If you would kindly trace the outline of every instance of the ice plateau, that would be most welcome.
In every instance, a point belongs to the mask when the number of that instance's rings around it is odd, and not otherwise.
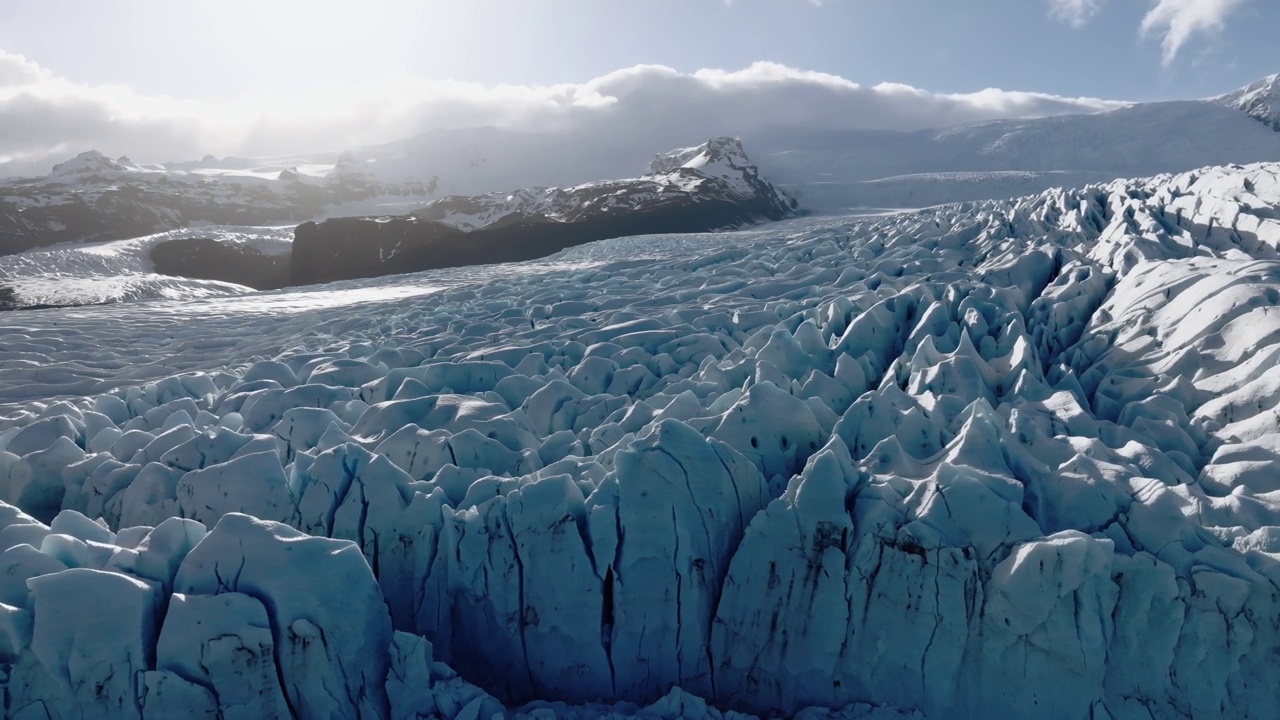
[[[1280,691],[1280,164],[1222,167],[874,217],[809,217],[732,233],[635,237],[587,244],[535,262],[445,270],[234,297],[8,313],[0,323],[0,651],[7,717],[734,718],[1275,718]]]

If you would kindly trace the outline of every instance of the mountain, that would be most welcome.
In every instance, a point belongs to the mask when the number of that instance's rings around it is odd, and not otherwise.
[[[717,199],[733,202],[755,202],[760,217],[780,217],[790,214],[796,205],[759,177],[758,171],[748,158],[741,142],[732,138],[720,137],[698,146],[674,150],[655,157],[640,178],[592,182],[565,188],[557,187],[441,198],[412,213],[415,218],[437,222],[469,232],[500,223],[508,224],[518,219],[538,218],[563,223],[580,222],[596,214],[634,212],[653,205],[680,202],[694,198],[703,201]]]
[[[574,187],[602,178],[629,177],[644,160],[643,149],[612,133],[521,132],[487,127],[432,131],[384,145],[288,158],[215,158],[144,166],[90,152],[61,164],[47,177],[0,181],[0,255],[55,243],[121,239],[201,224],[228,225],[283,224],[350,215],[405,213],[447,196],[466,214],[456,197],[479,198],[476,212],[503,212],[505,195],[527,196],[527,188]],[[912,207],[1034,193],[1048,188],[1192,169],[1212,165],[1280,159],[1280,76],[1273,76],[1214,99],[1137,104],[1100,113],[1000,121],[923,131],[828,131],[805,127],[777,127],[740,135],[764,175],[808,210],[835,211],[851,207]],[[690,138],[671,136],[671,145],[688,143]]]
[[[292,285],[456,266],[525,260],[545,256],[565,248],[605,238],[657,233],[712,231],[788,217],[796,212],[796,202],[762,179],[738,140],[720,137],[698,146],[661,154],[651,162],[646,174],[636,178],[595,182],[564,188],[539,188],[516,192],[442,198],[406,216],[338,218],[301,225],[297,228],[290,269]]]
[[[143,168],[132,166],[127,157],[122,157],[118,160],[113,160],[96,151],[89,151],[80,154],[73,158],[54,166],[48,177],[53,181],[60,181],[66,183],[88,178],[99,178],[107,176],[116,177],[131,170],[139,170]]]
[[[816,211],[837,211],[851,207],[920,207],[944,203],[1031,194],[1050,188],[1187,170],[1214,165],[1280,159],[1280,137],[1250,116],[1249,109],[1218,99],[1141,103],[1098,113],[998,121],[908,132],[888,130],[830,131],[808,126],[783,126],[741,133],[729,128],[751,151],[752,159],[773,184],[796,198],[802,207]],[[442,194],[472,196],[537,186],[574,186],[601,177],[627,177],[642,160],[635,145],[604,130],[576,135],[548,132],[523,132],[488,127],[428,132],[386,145],[360,149],[352,153],[387,178],[407,177],[428,167]],[[1265,79],[1249,86],[1255,90],[1269,85]],[[1224,97],[1249,95],[1247,87]],[[689,141],[675,136],[672,145]]]
[[[741,138],[764,175],[810,210],[835,211],[850,207],[919,207],[947,202],[999,198],[1112,179],[1183,171],[1204,166],[1280,159],[1280,139],[1264,125],[1251,121],[1249,109],[1218,99],[1139,103],[1107,112],[999,121],[907,132],[888,130],[830,131],[813,126],[782,126],[745,132],[724,128]],[[574,135],[486,127],[429,132],[389,144],[353,151],[384,177],[406,177],[428,166],[442,194],[471,196],[535,186],[572,186],[600,177],[626,177],[640,160],[635,145],[604,130]],[[1268,78],[1250,86],[1255,91],[1268,85]],[[1248,95],[1246,87],[1223,98]],[[672,145],[688,140],[672,137]]]
[[[1097,113],[999,121],[935,130],[902,133],[885,131],[817,132],[800,128],[779,128],[742,138],[755,149],[758,163],[771,179],[810,209],[829,210],[844,207],[911,207],[1039,192],[1050,187],[1183,171],[1214,165],[1280,160],[1280,134],[1259,120],[1273,113],[1276,83],[1263,81],[1224,99],[1143,103]]]
[[[331,164],[253,165],[231,162],[227,168],[214,159],[186,167],[134,164],[127,158],[112,159],[90,150],[56,166],[46,177],[13,180],[0,185],[0,255],[59,243],[125,239],[193,225],[265,225],[294,224],[350,204],[382,198],[415,198],[417,205],[429,199],[428,184],[411,180],[385,182],[348,154]]]
[[[1229,108],[1240,110],[1275,131],[1280,132],[1280,74],[1274,74],[1237,91],[1220,97],[1217,102]]]
[[[563,188],[538,188],[470,197],[454,196],[421,205],[414,214],[398,217],[346,217],[289,228],[227,226],[178,229],[117,241],[36,249],[9,256],[0,266],[0,288],[10,288],[10,298],[0,297],[0,309],[8,309],[218,295],[356,277],[367,277],[430,268],[540,257],[569,246],[604,238],[651,232],[678,232],[722,229],[795,215],[795,202],[762,179],[737,139],[719,138],[702,145],[657,155],[640,178],[600,181]],[[61,167],[55,175],[83,179],[139,172],[127,163],[88,153]],[[320,180],[305,174],[298,184],[334,183],[337,177],[346,189],[378,187],[379,179],[359,170],[365,163],[346,156]],[[238,163],[227,163],[229,170],[244,174]]]

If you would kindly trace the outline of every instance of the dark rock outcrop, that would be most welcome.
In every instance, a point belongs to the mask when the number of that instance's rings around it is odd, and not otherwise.
[[[788,217],[796,213],[796,203],[760,178],[736,139],[720,138],[703,145],[658,156],[644,177],[567,187],[441,199],[407,216],[339,218],[302,224],[296,230],[290,272],[291,284],[306,284],[467,265],[527,260],[549,255],[569,247],[607,238],[659,233],[683,233],[719,230]]]
[[[0,286],[0,312],[10,311],[51,309],[71,307],[81,307],[106,304],[107,303],[60,303],[56,304],[44,303],[33,303],[23,299],[14,288],[7,286]]]
[[[788,217],[796,212],[796,202],[762,180],[736,139],[720,138],[701,145],[658,155],[642,177],[589,183],[565,188],[537,188],[507,193],[446,197],[405,216],[339,218],[298,225],[290,255],[266,255],[251,246],[209,238],[180,238],[157,243],[149,252],[157,274],[224,282],[264,289],[467,265],[530,260],[595,240],[643,234],[713,231]],[[196,184],[154,178],[154,170],[89,152],[57,167],[41,186],[66,190],[53,201],[36,192],[19,204],[21,212],[0,216],[0,254],[48,240],[46,233],[27,234],[23,228],[46,226],[66,235],[104,239],[143,235],[196,220],[219,224],[253,225],[279,222],[279,215],[305,208],[319,212],[341,187],[347,195],[385,194],[386,190],[355,161],[343,158],[322,186],[285,168],[276,180],[237,188],[223,184]],[[140,177],[150,178],[141,185],[133,184]]]
[[[156,272],[161,274],[189,278],[230,282],[261,290],[283,288],[289,282],[289,255],[266,255],[254,248],[244,245],[223,243],[210,238],[182,238],[159,243],[151,249],[150,256]]]

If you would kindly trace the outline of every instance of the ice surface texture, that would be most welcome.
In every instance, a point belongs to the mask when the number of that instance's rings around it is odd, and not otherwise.
[[[10,717],[490,717],[505,706],[526,717],[773,715],[887,718],[914,711],[932,718],[1273,718],[1280,696],[1280,307],[1280,166],[1222,168],[871,219],[808,219],[727,235],[652,236],[591,244],[536,263],[431,273],[241,298],[36,312],[5,318],[0,339],[0,648]]]

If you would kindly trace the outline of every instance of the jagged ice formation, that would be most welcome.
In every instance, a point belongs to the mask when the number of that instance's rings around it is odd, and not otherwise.
[[[75,309],[6,317],[0,361],[0,653],[8,717],[490,717],[498,711],[524,717],[774,715],[814,717],[1163,718],[1272,718],[1280,692],[1280,369],[1280,165],[1221,168],[870,219],[813,218],[735,234],[629,238],[583,246],[536,263],[399,277],[292,293],[182,303]]]

